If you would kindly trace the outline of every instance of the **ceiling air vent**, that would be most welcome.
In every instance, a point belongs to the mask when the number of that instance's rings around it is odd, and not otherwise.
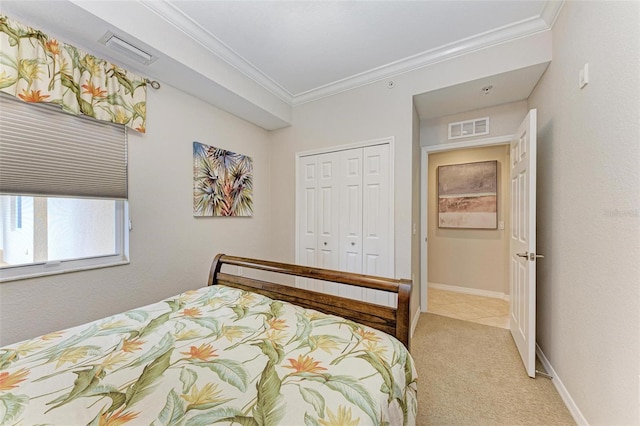
[[[464,121],[449,123],[448,128],[448,138],[449,140],[489,134],[489,117],[475,119]]]
[[[108,31],[99,41],[111,49],[128,58],[145,65],[149,65],[157,59],[157,57],[139,48],[120,37]]]

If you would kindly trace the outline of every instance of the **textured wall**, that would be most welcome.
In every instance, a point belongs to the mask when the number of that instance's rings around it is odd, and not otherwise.
[[[438,145],[452,143],[457,143],[514,134],[524,118],[528,110],[526,98],[522,100],[499,105],[426,120],[423,120],[420,125],[421,129],[420,138],[422,146]],[[490,134],[459,139],[448,140],[448,123],[470,120],[489,116]]]
[[[640,425],[640,81],[640,2],[566,2],[553,28],[553,61],[530,98],[530,107],[538,109],[538,251],[546,256],[538,265],[538,324],[537,341],[587,422],[591,424]],[[590,83],[583,89],[578,89],[578,73],[585,63],[589,64]]]

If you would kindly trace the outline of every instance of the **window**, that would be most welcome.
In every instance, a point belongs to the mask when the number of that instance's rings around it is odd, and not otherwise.
[[[2,116],[0,123],[0,281],[128,263],[127,171],[126,156],[126,131],[124,127],[65,113],[54,105],[30,104],[0,93],[0,109]]]

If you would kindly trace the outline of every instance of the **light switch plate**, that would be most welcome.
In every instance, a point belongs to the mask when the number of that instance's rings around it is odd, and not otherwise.
[[[579,88],[582,89],[589,83],[589,74],[588,63],[585,63],[579,74]]]

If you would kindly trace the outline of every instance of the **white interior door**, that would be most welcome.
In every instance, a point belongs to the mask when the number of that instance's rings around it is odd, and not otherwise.
[[[363,273],[362,244],[362,222],[363,208],[362,204],[363,172],[363,152],[362,148],[340,151],[340,174],[341,178],[340,189],[340,259],[339,270],[357,273]],[[348,286],[341,286],[338,294],[342,296],[362,301],[363,293],[363,288]]]
[[[364,148],[363,159],[363,245],[362,254],[363,274],[392,277],[392,271],[389,259],[390,211],[392,204],[389,197],[389,145],[379,145]],[[365,290],[364,300],[374,303],[389,306],[395,306],[397,300],[388,293],[376,290]]]
[[[389,258],[390,210],[392,205],[389,196],[389,145],[384,144],[364,148],[363,157],[363,210],[362,214],[363,230],[363,273],[373,275],[392,277],[391,264]]]
[[[317,211],[318,184],[317,180],[318,170],[317,158],[311,157],[301,157],[299,162],[298,185],[298,202],[302,204],[299,210],[300,216],[298,222],[298,261],[302,264],[310,266],[316,266],[317,246],[318,235],[317,234],[317,223],[316,219]]]
[[[363,179],[362,172],[363,150],[359,148],[340,152],[341,179],[340,186],[340,256],[339,269],[344,271],[362,273],[362,217],[363,213],[362,202],[362,195]]]
[[[326,153],[318,156],[318,210],[317,214],[318,228],[318,248],[317,267],[332,269],[338,269],[339,261],[339,222],[340,218],[338,209],[339,201],[339,153]],[[314,280],[311,286],[313,290],[334,294],[338,293],[338,284]]]
[[[393,218],[393,154],[392,139],[346,147],[321,153],[313,152],[298,155],[296,177],[296,262],[300,264],[374,275],[394,277]],[[345,289],[340,286],[315,280],[297,278],[295,286],[322,292],[337,294],[358,300],[363,300],[394,307],[395,298],[390,298],[386,293],[372,290],[366,292],[361,289]]]
[[[336,270],[338,266],[339,247],[338,232],[339,227],[338,196],[339,168],[338,155],[334,153],[302,157],[299,164],[298,189],[298,202],[302,204],[298,221],[298,262],[305,265],[322,267]],[[297,286],[318,291],[336,292],[335,284],[330,285],[316,280],[300,279],[295,281]]]
[[[297,191],[297,202],[302,205],[298,210],[299,215],[298,220],[297,238],[298,242],[297,253],[297,261],[303,265],[312,266],[316,266],[318,231],[317,233],[318,224],[316,219],[317,215],[318,183],[318,159],[314,157],[300,157],[299,164]],[[296,286],[310,290],[312,281],[308,279],[296,278]]]
[[[317,266],[330,269],[336,269],[339,264],[339,212],[338,208],[339,200],[339,153],[327,153],[319,156],[319,169],[318,184],[319,188],[318,209],[318,249],[320,254]]]
[[[511,143],[511,222],[510,245],[510,330],[529,376],[535,377],[536,296],[536,110],[532,109],[528,114],[518,130],[516,137]]]

